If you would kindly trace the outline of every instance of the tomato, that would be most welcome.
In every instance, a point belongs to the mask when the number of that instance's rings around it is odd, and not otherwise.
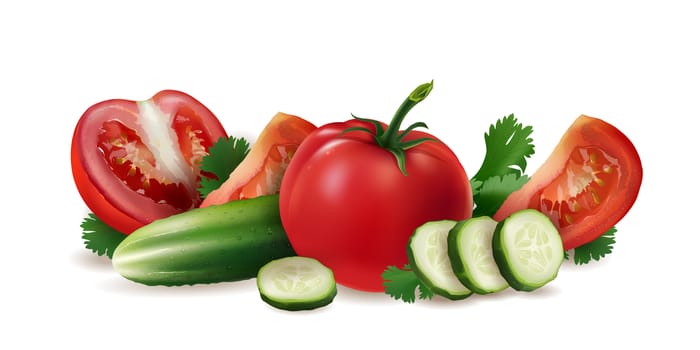
[[[252,198],[259,196],[278,193],[284,172],[300,144],[316,127],[311,123],[299,117],[282,113],[277,113],[263,130],[253,145],[251,150],[242,162],[237,166],[224,183],[220,187],[209,194],[202,203],[201,207],[226,203],[233,200]]]
[[[312,132],[300,146],[286,170],[280,189],[280,213],[283,225],[294,250],[300,255],[315,258],[332,269],[337,282],[350,288],[373,292],[383,291],[382,272],[390,265],[402,267],[408,262],[406,250],[409,238],[416,228],[428,221],[445,219],[460,220],[470,217],[472,210],[472,196],[468,178],[457,157],[446,145],[430,134],[412,129],[425,124],[419,123],[411,125],[406,133],[398,130],[401,121],[410,108],[425,97],[432,87],[431,83],[422,85],[412,93],[385,130],[385,124],[365,119],[327,124]]]
[[[639,155],[631,141],[617,128],[602,120],[583,115],[574,121],[552,153],[524,186],[508,197],[494,216],[494,220],[502,220],[517,210],[528,208],[537,209],[546,214],[558,228],[563,241],[564,248],[568,250],[585,244],[597,238],[617,223],[629,211],[636,199],[641,186],[643,169]]]
[[[137,228],[151,222],[198,206],[201,201],[197,188],[201,174],[199,168],[202,157],[207,154],[208,149],[218,138],[227,136],[223,127],[213,113],[197,100],[183,92],[168,90],[159,92],[150,99],[142,101],[116,99],[100,102],[87,109],[78,122],[73,135],[71,150],[72,173],[79,193],[91,211],[108,225],[127,235]]]

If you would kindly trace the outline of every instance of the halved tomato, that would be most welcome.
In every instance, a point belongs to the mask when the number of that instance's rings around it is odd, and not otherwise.
[[[126,234],[154,220],[197,207],[201,201],[197,189],[200,177],[199,165],[208,148],[218,139],[227,135],[222,125],[212,112],[194,98],[182,92],[165,89],[144,102],[116,99],[100,102],[87,109],[78,122],[74,132],[71,149],[71,161],[74,180],[83,199],[93,213],[111,227]]]
[[[262,195],[274,194],[279,192],[283,174],[297,149],[306,136],[316,129],[313,124],[299,117],[283,113],[277,113],[265,127],[253,145],[247,156],[235,169],[224,183],[217,189],[209,193],[202,203],[201,207],[222,204],[234,200],[258,197]]]
[[[617,223],[624,217],[636,200],[641,185],[643,169],[639,155],[633,144],[622,132],[612,125],[600,119],[582,115],[568,129],[550,156],[523,187],[509,196],[494,216],[495,220],[500,221],[518,210],[528,208],[537,209],[546,214],[558,228],[562,237],[564,248],[568,250],[585,244],[597,238]]]

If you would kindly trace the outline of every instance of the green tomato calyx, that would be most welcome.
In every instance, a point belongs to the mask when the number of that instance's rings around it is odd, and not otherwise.
[[[405,151],[422,143],[428,141],[435,141],[435,139],[427,137],[404,141],[409,132],[419,127],[428,128],[424,122],[417,122],[412,124],[403,131],[399,130],[401,124],[410,110],[416,105],[427,97],[432,90],[433,86],[432,79],[430,82],[422,84],[416,88],[411,93],[403,102],[397,110],[386,130],[377,120],[372,119],[360,118],[352,114],[352,117],[363,122],[372,123],[375,127],[374,131],[364,127],[353,127],[345,129],[342,133],[353,131],[361,131],[369,133],[373,136],[377,145],[391,152],[395,157],[399,168],[404,176],[408,176],[406,169],[406,158]]]

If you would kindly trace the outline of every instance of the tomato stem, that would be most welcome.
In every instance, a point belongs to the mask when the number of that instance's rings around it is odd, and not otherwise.
[[[400,140],[398,133],[401,124],[410,110],[416,105],[427,97],[432,90],[433,86],[433,82],[432,80],[428,83],[420,84],[403,102],[397,110],[389,125],[383,135],[378,141],[380,145],[386,148],[396,145]],[[423,122],[420,126],[427,127]]]
[[[351,127],[342,132],[359,131],[366,132],[373,135],[377,145],[391,152],[395,157],[399,168],[403,175],[407,176],[405,150],[416,146],[427,141],[434,141],[434,139],[425,137],[406,141],[403,140],[412,130],[421,127],[427,128],[426,124],[422,122],[417,122],[412,124],[403,131],[399,131],[401,124],[410,110],[417,104],[425,99],[433,89],[433,80],[428,83],[420,84],[404,101],[399,107],[385,131],[382,126],[378,121],[371,119],[359,118],[353,115],[355,119],[375,125],[375,130],[373,133],[370,129],[363,127]]]

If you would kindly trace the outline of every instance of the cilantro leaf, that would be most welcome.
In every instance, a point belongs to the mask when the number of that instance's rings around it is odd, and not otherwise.
[[[486,145],[486,155],[479,170],[472,178],[479,181],[485,181],[491,177],[496,176],[503,176],[509,174],[514,174],[519,177],[524,174],[526,167],[526,159],[532,156],[535,152],[532,138],[529,137],[533,131],[532,126],[525,126],[516,119],[512,113],[510,115],[497,121],[495,125],[491,125],[488,132],[484,134]]]
[[[203,199],[212,191],[220,187],[226,181],[233,170],[241,163],[248,153],[250,149],[249,143],[243,138],[235,138],[231,136],[227,138],[221,138],[214,143],[208,150],[209,153],[203,157],[200,169],[204,172],[213,174],[216,178],[210,178],[202,176],[198,190]]]
[[[588,264],[592,259],[597,261],[604,257],[608,254],[612,253],[613,246],[615,242],[614,234],[618,231],[615,227],[613,227],[601,235],[601,236],[590,242],[574,249],[574,253],[573,258],[576,265]]]
[[[84,241],[85,247],[100,256],[105,255],[111,260],[114,251],[121,241],[126,238],[126,235],[116,230],[109,226],[92,213],[88,213],[88,217],[84,218],[80,226],[83,230],[82,238]]]
[[[481,186],[482,186],[484,181],[477,180],[473,178],[471,179],[470,180],[470,185],[474,196],[475,195],[480,191]]]
[[[432,299],[433,295],[434,295],[432,291],[430,290],[428,286],[427,286],[419,280],[418,281],[419,298],[422,300],[428,299]]]
[[[513,192],[519,189],[528,181],[529,177],[525,175],[519,177],[515,174],[511,173],[503,176],[493,176],[484,181],[471,181],[477,185],[473,187],[473,201],[476,206],[472,214],[474,217],[481,216],[493,216],[503,203],[508,196]]]
[[[401,269],[395,266],[390,266],[381,274],[384,281],[385,293],[398,300],[400,299],[407,303],[414,303],[416,298],[415,291],[419,289],[419,299],[432,299],[433,293],[426,285],[422,283],[411,269],[410,265],[407,264]]]

